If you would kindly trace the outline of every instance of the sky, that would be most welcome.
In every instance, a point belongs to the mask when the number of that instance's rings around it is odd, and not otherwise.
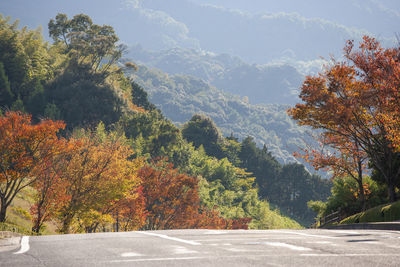
[[[250,63],[263,64],[286,61],[295,62],[299,64],[310,64],[331,55],[340,56],[345,42],[350,39],[359,40],[365,34],[374,36],[386,46],[397,45],[396,35],[400,34],[400,0],[278,0],[111,0],[0,0],[0,14],[20,20],[20,25],[26,25],[31,28],[42,27],[45,38],[49,40],[46,23],[58,13],[66,13],[69,17],[81,13],[89,14],[96,24],[105,24],[113,26],[122,41],[128,45],[141,44],[144,48],[155,51],[177,47],[200,50],[221,54],[226,53],[240,58]]]

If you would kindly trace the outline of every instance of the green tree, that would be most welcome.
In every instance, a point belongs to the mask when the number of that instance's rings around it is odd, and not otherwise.
[[[146,110],[153,110],[156,108],[154,104],[150,103],[148,99],[148,95],[146,91],[140,85],[134,81],[131,81],[132,91],[132,101],[136,106],[144,108]]]
[[[95,74],[83,70],[78,75],[75,70],[67,68],[64,72],[51,82],[46,85],[46,90],[45,95],[47,102],[55,105],[61,114],[61,119],[67,123],[69,129],[76,127],[95,126],[101,121],[108,125],[118,121],[122,114],[123,102],[114,89],[109,84],[105,83]]]
[[[72,19],[68,19],[67,15],[59,13],[55,19],[51,19],[48,25],[50,38],[51,36],[54,41],[64,43],[66,51],[77,64],[82,66],[84,65],[94,72],[98,72],[103,74],[108,75],[111,68],[121,57],[124,49],[124,45],[118,45],[117,43],[119,39],[111,26],[105,25],[101,26],[93,23],[90,17],[84,14],[75,15]]]
[[[340,210],[342,218],[350,216],[361,211],[364,204],[362,202],[359,197],[360,191],[358,184],[352,177],[338,177],[333,180],[333,184],[331,190],[331,194],[325,202],[319,201],[311,201],[307,204],[311,209],[318,212],[318,217],[322,217]],[[363,185],[365,193],[365,204],[367,209],[372,208],[381,204],[387,203],[387,198],[384,185],[378,183],[368,176],[365,176]]]
[[[218,158],[222,158],[223,154],[220,144],[222,141],[222,136],[219,131],[219,130],[211,118],[205,116],[200,114],[196,114],[182,127],[182,134],[185,139],[190,142],[197,148],[202,144],[207,154]]]
[[[0,64],[0,107],[4,107],[8,106],[12,103],[13,95],[10,88],[10,84],[8,80],[8,78],[5,72],[3,63],[1,61]]]

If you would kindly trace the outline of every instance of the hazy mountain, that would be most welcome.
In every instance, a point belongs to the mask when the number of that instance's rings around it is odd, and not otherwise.
[[[239,56],[247,61],[258,63],[265,63],[271,60],[283,57],[291,57],[295,60],[311,60],[322,56],[327,57],[331,53],[339,55],[346,40],[351,39],[358,39],[365,34],[375,34],[366,27],[359,28],[352,24],[347,25],[339,23],[335,20],[329,20],[319,16],[318,11],[312,16],[307,17],[297,13],[285,12],[283,8],[281,12],[261,12],[253,13],[239,9],[231,9],[198,3],[188,0],[149,0],[143,1],[135,0],[134,9],[163,12],[175,20],[185,24],[189,32],[189,36],[198,40],[202,49],[219,53],[227,53]],[[329,9],[332,4],[344,9],[348,8],[357,14],[361,9],[355,6],[346,4],[344,0],[329,4],[324,3],[317,5]],[[260,5],[260,1],[252,2],[247,1],[245,5],[256,7]],[[394,37],[394,32],[389,36],[382,36],[379,31],[376,36],[382,39]],[[394,19],[391,24],[400,21]],[[386,17],[380,14],[378,9],[377,11],[381,17]],[[271,1],[266,1],[272,6]],[[314,9],[311,4],[309,9]],[[392,30],[397,29],[392,25]],[[360,15],[365,16],[365,12]]]
[[[131,46],[129,55],[133,61],[142,63],[151,67],[160,69],[171,74],[185,74],[197,77],[209,82],[212,85],[226,92],[248,97],[250,103],[257,104],[264,103],[287,104],[294,104],[298,102],[298,89],[304,77],[293,67],[286,64],[274,65],[264,65],[248,64],[237,57],[233,57],[227,54],[218,54],[203,52],[198,50],[177,48],[167,50],[155,51],[144,50],[140,45]]]
[[[327,57],[331,54],[340,55],[342,47],[347,39],[359,39],[364,33],[370,33],[389,44],[393,44],[394,36],[400,24],[400,5],[397,1],[359,0],[319,1],[315,0],[297,1],[268,1],[255,0],[251,1],[239,0],[230,1],[224,0],[129,0],[111,1],[107,0],[65,1],[43,0],[1,0],[0,10],[3,14],[21,19],[22,24],[32,27],[42,26],[47,32],[47,22],[59,12],[66,13],[70,16],[79,13],[87,13],[97,24],[108,24],[113,26],[123,42],[130,44],[140,43],[148,49],[156,50],[180,47],[200,49],[221,54],[227,53],[239,57],[250,63],[266,64],[270,61],[285,58],[294,61],[317,60],[320,56]]]
[[[378,37],[385,37],[392,38],[395,33],[399,33],[398,26],[400,22],[400,2],[397,0],[340,0],[332,1],[310,0],[294,1],[296,0],[281,0],[279,1],[269,0],[190,0],[198,4],[208,4],[231,9],[236,9],[253,13],[296,13],[305,18],[318,18],[344,25],[348,27],[353,27],[361,29],[366,29]]]

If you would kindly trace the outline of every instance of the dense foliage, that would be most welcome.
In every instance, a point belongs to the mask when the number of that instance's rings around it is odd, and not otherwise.
[[[308,76],[302,86],[300,96],[303,102],[288,110],[289,114],[301,124],[322,130],[320,141],[322,149],[316,149],[306,150],[302,156],[319,168],[327,167],[332,170],[333,178],[347,176],[357,183],[357,199],[353,205],[353,212],[366,209],[369,203],[368,196],[369,189],[365,188],[365,172],[367,168],[372,169],[372,179],[385,186],[387,191],[386,197],[388,201],[393,202],[397,200],[398,196],[400,177],[399,152],[399,137],[400,55],[399,47],[383,49],[379,42],[373,38],[365,36],[358,49],[354,48],[354,43],[350,40],[345,47],[344,62],[334,62],[323,72],[316,76]],[[360,208],[356,202],[362,203]],[[347,204],[343,201],[342,205]]]
[[[40,233],[47,222],[52,221],[57,224],[61,233],[101,231],[111,227],[115,230],[184,228],[258,228],[301,227],[296,222],[271,209],[268,202],[259,198],[256,180],[240,166],[239,152],[240,145],[235,138],[228,140],[218,133],[215,147],[221,155],[205,150],[203,145],[194,146],[184,138],[180,129],[167,119],[148,101],[146,91],[137,83],[125,77],[124,72],[138,68],[133,63],[117,64],[122,52],[112,28],[94,24],[88,16],[80,14],[70,19],[65,14],[59,14],[49,24],[50,35],[56,41],[50,45],[43,41],[39,31],[19,30],[16,24],[10,24],[8,19],[0,19],[0,43],[1,47],[0,76],[2,101],[1,132],[5,137],[1,139],[3,158],[0,185],[5,196],[1,195],[2,221],[6,220],[6,211],[16,194],[24,187],[31,186],[35,193],[34,202],[31,208],[33,231]],[[209,120],[210,128],[219,133],[213,122]],[[65,130],[55,134],[66,125]]]
[[[309,130],[305,127],[299,127],[286,113],[289,105],[268,104],[251,105],[246,98],[223,92],[205,82],[201,79],[186,75],[169,75],[159,70],[140,65],[139,70],[131,74],[131,77],[148,91],[150,101],[156,105],[164,114],[176,124],[183,124],[189,120],[196,114],[203,114],[211,118],[218,127],[223,135],[229,136],[233,133],[241,140],[251,135],[258,145],[266,144],[271,152],[281,163],[298,161],[292,154],[300,147],[305,147],[307,143],[314,143]]]

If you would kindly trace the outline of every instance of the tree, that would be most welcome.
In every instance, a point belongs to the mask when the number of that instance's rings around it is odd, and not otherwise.
[[[24,188],[34,183],[38,179],[34,174],[34,170],[45,167],[46,162],[58,152],[59,146],[59,140],[57,136],[57,132],[65,127],[65,124],[61,122],[56,122],[49,120],[44,120],[35,125],[31,125],[31,116],[23,114],[19,112],[6,112],[5,116],[0,116],[0,206],[0,222],[4,222],[6,218],[6,211],[18,192]]]
[[[42,113],[44,108],[43,87],[44,83],[53,78],[55,73],[59,68],[63,61],[60,59],[60,55],[54,47],[51,47],[44,41],[40,30],[29,30],[24,26],[20,31],[18,28],[18,20],[10,25],[9,18],[4,19],[0,14],[0,61],[3,65],[4,75],[0,69],[0,106],[22,110],[27,110],[33,114],[34,121],[39,121],[39,117],[37,113]],[[29,104],[25,108],[24,104]]]
[[[94,72],[98,72],[107,76],[110,69],[121,57],[124,49],[123,45],[116,45],[119,39],[111,26],[106,25],[100,26],[93,23],[90,17],[84,14],[75,15],[72,19],[68,19],[67,15],[59,13],[55,19],[51,19],[48,25],[50,38],[51,36],[55,42],[62,42],[65,46],[66,52],[75,60],[77,64],[82,66],[85,65]]]
[[[126,231],[137,230],[144,226],[146,222],[146,218],[148,214],[145,204],[146,203],[146,199],[143,192],[143,186],[139,185],[139,186],[133,189],[128,196],[115,203],[112,209],[113,214],[116,216],[116,220],[118,225],[122,231]]]
[[[139,170],[138,176],[140,177],[143,188],[143,193],[145,197],[145,206],[148,213],[144,229],[149,230],[169,229],[178,228],[190,228],[192,219],[197,215],[199,207],[198,185],[195,178],[179,173],[177,169],[174,169],[172,164],[160,159],[159,161],[154,163],[154,166],[145,166]]]
[[[266,146],[263,147],[263,149],[257,148],[256,144],[252,137],[246,137],[241,143],[241,147],[239,157],[242,163],[241,167],[252,173],[256,177],[256,181],[260,189],[259,192],[261,196],[275,202],[276,198],[273,198],[274,192],[277,192],[276,187],[281,182],[279,178],[279,174],[281,169],[281,166],[268,150]]]
[[[133,139],[133,147],[137,153],[136,156],[142,156],[148,159],[154,159],[160,157],[166,157],[178,168],[183,169],[187,167],[191,152],[193,151],[193,147],[184,140],[178,128],[169,120],[164,117],[159,110],[151,110],[153,111],[132,114],[122,117],[119,123],[128,138]]]
[[[62,169],[68,154],[73,147],[68,147],[66,140],[61,140],[59,152],[47,160],[39,167],[35,169],[34,174],[37,178],[33,186],[36,191],[35,194],[35,201],[30,210],[33,224],[32,231],[39,234],[45,222],[55,217],[58,208],[61,204],[69,200],[66,190],[68,184],[66,180],[62,179]]]
[[[10,18],[4,19],[1,15],[0,20],[0,51],[3,51],[0,55],[0,61],[4,66],[4,70],[8,80],[10,84],[11,92],[16,96],[21,93],[22,86],[26,79],[28,72],[28,67],[27,60],[26,56],[23,51],[24,50],[20,40],[20,35],[18,31],[17,32],[18,20],[12,24],[8,23]]]
[[[10,106],[11,102],[12,104],[13,95],[10,88],[10,84],[8,80],[8,78],[5,72],[3,63],[1,61],[0,63],[0,108],[3,107]]]
[[[368,155],[362,150],[356,141],[354,142],[349,141],[342,136],[325,135],[323,140],[319,140],[321,148],[321,150],[318,150],[310,148],[303,150],[304,154],[294,153],[296,157],[302,158],[312,165],[317,170],[323,169],[331,171],[332,179],[348,176],[355,180],[358,186],[358,196],[361,203],[361,209],[363,212],[366,208],[366,198],[364,190],[364,173],[367,168],[367,161]]]
[[[107,126],[117,121],[120,117],[122,113],[123,103],[113,88],[97,75],[89,72],[86,70],[81,70],[79,74],[69,66],[64,72],[46,85],[46,89],[45,96],[48,103],[55,106],[62,119],[66,122],[69,129],[77,127],[83,127],[87,126],[94,127],[101,122],[105,123]]]
[[[213,156],[220,158],[223,156],[221,148],[219,143],[223,142],[222,141],[222,136],[219,131],[212,119],[203,115],[199,114],[195,114],[182,128],[182,135],[188,142],[192,142],[197,149],[202,144],[208,155]]]
[[[132,101],[136,106],[144,108],[145,110],[149,110],[150,111],[156,109],[155,105],[149,102],[148,99],[148,95],[147,93],[140,85],[133,81],[131,81],[132,91]]]
[[[360,45],[359,50],[355,51],[353,42],[348,42],[345,48],[345,55],[347,62],[334,62],[325,72],[313,77],[307,77],[302,86],[300,96],[303,102],[288,111],[289,115],[302,125],[306,125],[323,130],[323,136],[332,136],[352,142],[352,147],[357,147],[367,154],[372,165],[380,171],[388,187],[388,193],[390,201],[396,201],[395,185],[396,180],[400,179],[400,167],[394,162],[396,142],[390,132],[398,126],[398,116],[397,116],[399,93],[399,48],[383,49],[375,39],[366,36]]]
[[[359,212],[363,208],[364,204],[367,208],[371,208],[386,203],[387,201],[385,194],[385,190],[384,186],[380,185],[369,177],[367,176],[363,178],[364,183],[363,183],[365,198],[365,203],[362,203],[359,196],[360,192],[358,183],[354,178],[345,176],[339,176],[333,180],[333,185],[331,189],[331,194],[326,202],[318,201],[309,201],[308,206],[313,210],[318,212],[318,216],[321,218],[332,213],[340,210],[340,215],[342,218],[347,217]]]
[[[58,208],[58,219],[61,223],[61,227],[60,231],[64,233],[69,233],[74,220],[78,217],[87,219],[93,217],[98,219],[98,215],[107,216],[111,209],[113,203],[123,199],[132,187],[139,185],[135,173],[139,166],[139,160],[133,161],[129,160],[133,153],[131,149],[117,132],[106,133],[104,127],[101,123],[94,134],[90,132],[76,133],[75,137],[69,139],[70,146],[74,148],[70,153],[67,160],[62,170],[62,179],[66,181],[66,192],[68,201],[61,202]],[[95,223],[99,224],[99,221],[91,221],[90,224]],[[86,226],[90,225],[87,221]]]

